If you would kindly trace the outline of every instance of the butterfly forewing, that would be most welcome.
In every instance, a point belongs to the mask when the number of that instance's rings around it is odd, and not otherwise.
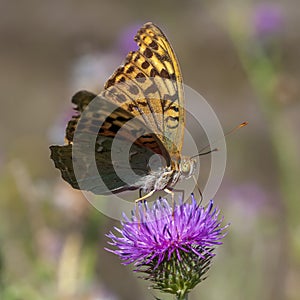
[[[126,110],[130,111],[133,115],[141,117],[148,126],[161,140],[167,151],[173,159],[179,159],[182,147],[184,124],[184,111],[182,79],[180,69],[177,60],[170,44],[165,36],[158,27],[151,23],[146,23],[138,32],[135,39],[139,47],[137,51],[129,53],[123,66],[119,67],[106,83],[105,89],[102,93],[103,96]]]

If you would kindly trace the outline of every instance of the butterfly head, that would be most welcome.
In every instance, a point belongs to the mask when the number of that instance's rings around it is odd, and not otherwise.
[[[187,178],[186,179],[190,177],[195,173],[196,167],[196,160],[193,158],[183,158],[180,163],[179,166],[180,174],[183,178]]]

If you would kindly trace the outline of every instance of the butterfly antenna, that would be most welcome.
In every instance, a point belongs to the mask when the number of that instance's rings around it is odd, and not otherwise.
[[[197,154],[191,157],[192,158],[194,158],[200,156],[206,155],[219,150],[217,149],[219,148],[215,148],[206,152],[202,152],[202,154],[201,151],[203,151],[203,149],[205,149],[207,146],[204,148],[202,149],[201,150],[200,153]]]
[[[250,123],[246,121],[239,124],[239,125],[233,128],[224,135],[226,136],[233,133],[234,132],[243,127],[244,127]]]
[[[224,137],[225,137],[233,133],[239,129],[246,126],[247,124],[248,126],[248,122],[246,121],[239,124],[239,125],[233,128],[232,129],[225,133]],[[191,158],[195,158],[195,157],[209,154],[213,152],[218,151],[218,149],[216,148],[206,152],[202,153],[202,151],[209,147],[211,145],[209,144],[207,145],[201,149],[199,153],[191,157]],[[212,142],[214,143],[217,141]]]

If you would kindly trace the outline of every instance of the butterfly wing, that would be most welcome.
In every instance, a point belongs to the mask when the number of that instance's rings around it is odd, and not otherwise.
[[[61,171],[62,178],[70,184],[75,189],[90,191],[95,194],[102,195],[108,194],[111,192],[116,193],[127,190],[132,190],[140,188],[140,184],[131,180],[132,176],[128,176],[126,182],[120,178],[116,172],[116,162],[113,163],[111,157],[112,138],[106,138],[101,141],[102,147],[101,153],[95,153],[95,160],[89,160],[89,156],[83,151],[76,151],[76,160],[77,170],[81,170],[77,174],[74,169],[74,162],[72,154],[73,150],[73,146],[72,144],[61,146],[54,145],[50,147],[51,153],[51,159],[54,161],[55,167]],[[147,162],[153,153],[145,151],[145,147],[142,148],[133,144],[131,151],[135,159],[130,161],[131,170],[135,171],[135,174],[141,177],[147,176],[148,172],[148,167]],[[128,172],[128,168],[118,165],[118,171],[124,174]],[[96,161],[96,169],[93,166],[94,161]],[[84,150],[84,147],[80,146],[81,150]]]
[[[110,191],[116,193],[124,190],[140,188],[141,183],[140,178],[149,174],[149,159],[155,153],[159,153],[166,159],[166,164],[170,164],[170,158],[164,147],[158,137],[153,134],[149,134],[149,129],[141,122],[130,113],[101,97],[86,91],[80,91],[73,96],[72,101],[76,106],[75,109],[79,112],[69,122],[66,131],[66,138],[68,145],[60,146],[51,146],[51,159],[54,161],[55,165],[61,172],[63,179],[70,183],[73,188],[90,191],[96,194],[106,194]],[[112,150],[121,154],[128,145],[131,145],[128,155],[125,160],[113,161],[111,156]],[[113,145],[114,138],[119,131],[119,143]],[[120,173],[127,180],[122,180],[119,176]]]
[[[125,189],[132,189],[141,187],[141,181],[122,180],[115,171],[116,163],[119,171],[126,175],[129,167],[121,162],[112,161],[113,140],[118,132],[122,132],[120,136],[126,146],[129,142],[133,143],[129,155],[130,164],[134,172],[141,176],[149,175],[148,160],[154,153],[162,154],[168,167],[172,160],[180,160],[184,128],[184,111],[182,79],[179,65],[171,46],[166,37],[158,27],[151,23],[146,23],[138,32],[135,39],[139,47],[137,51],[128,53],[124,65],[119,67],[106,83],[104,91],[98,96],[101,106],[91,110],[91,103],[96,95],[84,91],[77,93],[72,100],[79,114],[73,117],[68,124],[66,131],[67,146],[51,146],[51,157],[54,161],[56,167],[61,171],[63,178],[76,188],[92,191],[97,194],[104,194],[108,189],[114,192],[118,192]],[[105,183],[101,185],[98,179],[100,174]],[[74,163],[80,171],[79,177],[74,167]],[[130,124],[125,130],[120,130],[124,125]],[[93,154],[87,157],[87,151]],[[123,151],[119,143],[120,149],[113,149]],[[96,140],[89,139],[96,136]],[[129,121],[134,119],[134,123]]]
[[[174,52],[169,42],[166,37],[158,27],[151,23],[146,23],[138,32],[135,39],[139,47],[137,51],[128,53],[124,65],[120,66],[109,79],[105,85],[105,90],[100,94],[111,101],[134,115],[142,118],[145,124],[155,132],[162,142],[172,159],[179,160],[181,152],[184,130],[184,103],[182,78],[178,62]]]

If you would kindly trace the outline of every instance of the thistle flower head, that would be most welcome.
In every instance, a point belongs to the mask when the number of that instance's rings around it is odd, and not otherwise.
[[[190,203],[183,203],[175,204],[173,208],[165,199],[159,199],[154,202],[151,209],[146,202],[137,204],[136,210],[132,212],[131,219],[124,215],[124,221],[121,222],[122,228],[114,228],[121,236],[117,236],[111,232],[106,236],[110,239],[109,244],[115,246],[116,250],[108,249],[107,250],[119,256],[125,265],[132,263],[136,266],[136,271],[142,272],[147,275],[141,278],[154,282],[152,287],[162,291],[171,293],[181,296],[189,292],[196,284],[205,279],[204,274],[208,271],[212,257],[215,255],[213,251],[216,246],[222,244],[221,240],[226,234],[224,231],[228,225],[222,227],[221,223],[223,219],[219,217],[220,210],[213,207],[213,200],[205,207],[198,205],[193,195]]]

